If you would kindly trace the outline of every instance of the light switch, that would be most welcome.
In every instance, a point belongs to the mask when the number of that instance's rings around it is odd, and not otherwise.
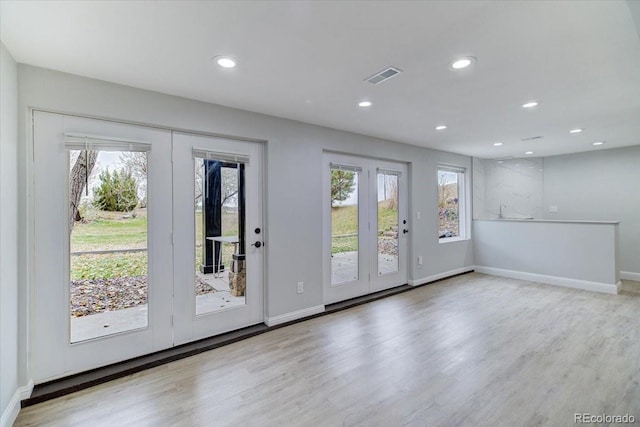
[[[558,206],[556,205],[550,205],[549,208],[549,212],[552,213],[557,213],[558,211]]]

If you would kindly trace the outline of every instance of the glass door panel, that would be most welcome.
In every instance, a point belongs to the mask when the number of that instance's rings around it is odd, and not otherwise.
[[[245,201],[239,184],[244,181],[244,164],[227,162],[223,160],[207,159],[195,156],[195,195],[194,200],[195,222],[195,251],[196,255],[195,294],[196,316],[243,305],[246,301],[245,291],[246,285],[246,262],[244,254],[245,240],[241,241],[240,225],[245,223]]]
[[[180,344],[263,322],[263,275],[262,174],[262,144],[216,138],[173,131],[173,151],[174,225],[173,229],[174,263],[177,267],[174,271],[174,330],[175,344]]]
[[[371,220],[377,226],[372,228],[372,245],[371,249],[372,257],[371,263],[375,266],[376,270],[371,275],[370,290],[374,292],[407,283],[407,259],[409,228],[408,219],[407,164],[377,160],[371,160],[371,173],[375,175],[374,186],[371,190],[372,203],[370,208],[376,217]]]
[[[103,150],[69,150],[69,193],[70,277],[70,343],[92,339],[148,326],[148,263],[147,248],[148,244],[147,215],[147,152]]]
[[[331,168],[331,284],[336,285],[359,280],[359,223],[358,216],[359,212],[358,199],[359,191],[358,186],[359,172],[352,170],[342,170],[338,168]]]
[[[31,286],[33,309],[30,313],[33,379],[38,383],[139,356],[170,347],[172,343],[173,272],[171,234],[173,224],[171,175],[164,172],[171,169],[171,133],[165,130],[45,112],[33,111],[33,207],[31,218],[33,226],[29,231],[33,244],[31,262],[34,268]]]
[[[331,303],[355,297],[364,294],[368,285],[369,267],[370,263],[367,246],[369,241],[368,234],[369,223],[367,203],[370,177],[360,158],[338,154],[326,154],[324,158],[323,181],[324,181],[323,196],[326,208],[323,213],[323,245],[324,297],[325,303]]]
[[[398,181],[398,175],[394,173],[379,170],[377,174],[377,259],[378,276],[386,274],[397,272],[399,268],[398,255],[399,212]]]

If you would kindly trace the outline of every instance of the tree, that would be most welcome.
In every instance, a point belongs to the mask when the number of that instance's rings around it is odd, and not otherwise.
[[[382,185],[384,194],[383,195],[384,206],[388,209],[397,210],[398,208],[398,177],[394,175],[388,175],[384,174],[383,177],[383,185]]]
[[[83,150],[78,153],[73,166],[70,172],[69,191],[70,198],[69,219],[69,231],[71,232],[76,221],[80,220],[79,207],[83,192],[85,191],[87,183],[95,165],[99,151],[91,151]]]
[[[222,167],[221,170],[221,205],[224,206],[228,203],[237,205],[238,183],[238,168]],[[204,172],[204,166],[203,159],[197,158],[196,160],[195,173],[195,202],[196,206],[200,206],[203,192],[204,184],[203,176]]]
[[[239,169],[235,168],[230,168],[225,167],[221,168],[222,182],[222,201],[221,205],[224,206],[229,202],[237,205],[238,183],[238,173]]]
[[[331,183],[331,205],[334,206],[334,203],[343,201],[347,199],[355,189],[355,173],[350,171],[336,170],[332,170]]]
[[[147,177],[148,169],[147,152],[139,152],[125,151],[120,154],[119,159],[126,169],[130,170],[137,183],[138,196],[143,200],[146,200],[147,192]]]
[[[138,203],[137,187],[137,183],[130,170],[123,168],[118,171],[114,171],[112,175],[108,168],[99,175],[100,185],[93,190],[94,194],[94,206],[102,210],[109,211],[127,212],[133,210]]]
[[[457,197],[457,185],[455,181],[452,181],[451,173],[447,172],[439,171],[438,175],[438,204],[440,208],[444,208],[447,204],[447,201],[453,197]]]

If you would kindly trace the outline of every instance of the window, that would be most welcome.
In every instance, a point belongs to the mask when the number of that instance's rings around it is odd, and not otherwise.
[[[106,140],[89,143],[87,137],[79,142],[73,142],[78,138],[68,137],[67,146],[69,150],[69,202],[68,219],[70,250],[70,335],[71,343],[79,342],[148,326],[148,276],[147,177],[147,148],[126,144],[130,149],[118,148],[125,145]]]
[[[336,165],[331,164],[331,268],[331,286],[359,280],[359,183],[362,171],[360,167]]]
[[[447,239],[457,239],[466,237],[465,232],[465,203],[464,180],[465,169],[457,167],[440,165],[438,168],[438,198],[439,226],[438,233],[440,241],[444,241]]]

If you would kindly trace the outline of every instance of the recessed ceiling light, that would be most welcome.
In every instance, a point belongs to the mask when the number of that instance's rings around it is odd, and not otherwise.
[[[524,155],[530,155],[535,153],[532,151],[528,151],[524,153],[526,154]]]
[[[358,106],[364,108],[372,106],[372,102],[368,101],[362,101],[360,102],[359,102]]]
[[[231,57],[227,56],[217,56],[212,59],[220,66],[220,67],[228,69],[233,68],[237,65],[237,63],[235,59]]]
[[[583,132],[584,129],[580,128],[575,128],[577,129],[572,129],[568,132],[574,134],[576,133],[580,133]]]
[[[471,65],[477,59],[474,57],[463,57],[455,60],[450,66],[454,69],[462,69],[467,67]]]
[[[523,108],[532,108],[538,106],[539,102],[537,101],[531,101],[522,105]]]
[[[447,129],[447,126],[445,125],[439,125],[434,128],[439,131]]]
[[[500,160],[496,162],[499,164],[501,164],[505,162],[501,160]]]
[[[595,142],[591,145],[597,146],[602,145],[605,143],[602,141],[596,141],[598,142]]]
[[[498,141],[498,142],[493,143],[494,146],[502,146],[503,144],[503,143]]]

